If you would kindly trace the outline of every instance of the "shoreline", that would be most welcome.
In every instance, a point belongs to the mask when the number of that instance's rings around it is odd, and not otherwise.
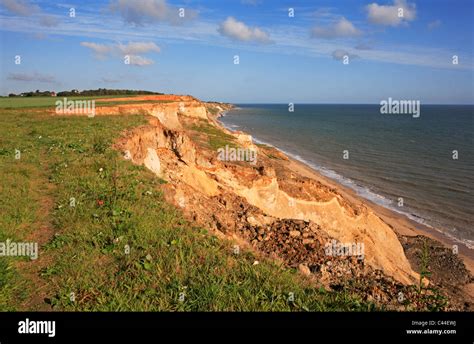
[[[325,175],[313,167],[270,143],[266,143],[255,138],[249,133],[227,127],[219,118],[225,116],[228,111],[219,114],[214,118],[221,128],[232,133],[239,132],[251,136],[254,143],[258,144],[262,143],[271,147],[288,158],[290,163],[288,168],[304,176],[324,183],[334,188],[354,203],[366,205],[370,209],[386,223],[390,226],[395,233],[402,236],[413,237],[421,235],[434,240],[447,248],[452,249],[453,245],[458,245],[458,254],[471,274],[474,274],[474,250],[470,249],[466,244],[450,238],[441,231],[416,221],[409,218],[407,214],[396,211],[379,204],[358,194],[357,191]]]

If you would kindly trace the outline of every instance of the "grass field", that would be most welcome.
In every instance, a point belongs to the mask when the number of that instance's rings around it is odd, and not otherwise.
[[[63,97],[0,97],[0,108],[7,109],[30,108],[44,108],[55,107],[56,101],[65,99]],[[169,101],[145,100],[134,100],[135,95],[114,95],[110,96],[72,97],[67,97],[68,100],[96,100],[96,106],[112,106],[130,103],[138,104],[153,103],[161,103]],[[131,99],[124,101],[97,101],[97,99],[122,98],[126,97]]]
[[[39,259],[33,261],[26,258],[0,257],[0,310],[25,310],[148,311],[162,310],[171,311],[233,311],[290,311],[369,310],[374,307],[343,291],[337,293],[315,288],[295,271],[262,259],[257,266],[253,264],[257,258],[250,252],[233,253],[233,243],[218,239],[210,233],[185,221],[177,209],[165,203],[160,189],[163,181],[144,168],[123,159],[111,146],[124,130],[147,122],[144,116],[53,117],[24,109],[2,110],[0,115],[0,240],[33,241],[40,243]],[[295,301],[288,300],[291,292]]]

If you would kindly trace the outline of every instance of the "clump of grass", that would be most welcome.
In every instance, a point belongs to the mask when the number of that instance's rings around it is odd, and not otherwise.
[[[219,109],[211,105],[206,105],[207,110],[213,115],[215,116],[216,115],[219,113]]]
[[[190,129],[197,132],[205,134],[207,140],[207,144],[210,149],[215,150],[225,147],[226,145],[234,148],[238,148],[235,138],[233,136],[226,133],[220,129],[216,127],[211,125],[205,121],[201,121],[197,124],[192,125]]]
[[[99,136],[95,136],[93,140],[93,150],[95,153],[102,154],[106,151],[109,145],[107,142],[100,137]]]
[[[419,300],[423,304],[427,305],[427,309],[431,311],[439,311],[445,308],[447,304],[447,300],[445,296],[441,293],[439,289],[435,287],[427,287],[425,282],[431,275],[431,271],[429,270],[430,256],[430,252],[428,244],[426,240],[424,240],[420,258],[420,274],[419,284],[417,289]]]

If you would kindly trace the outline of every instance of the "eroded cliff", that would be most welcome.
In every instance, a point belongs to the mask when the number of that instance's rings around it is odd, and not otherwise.
[[[214,115],[228,109],[227,105],[205,104],[195,99],[186,97],[160,104],[126,105],[120,107],[120,113],[143,113],[153,116],[148,125],[131,131],[117,145],[124,155],[135,163],[144,165],[169,183],[165,188],[169,200],[181,208],[195,221],[226,234],[232,233],[244,236],[237,229],[240,217],[239,211],[250,208],[254,209],[255,217],[267,218],[267,226],[282,220],[302,220],[316,224],[327,237],[343,243],[364,243],[364,263],[404,284],[414,283],[419,275],[413,271],[393,230],[370,209],[363,204],[353,204],[334,189],[328,186],[301,176],[288,168],[286,157],[269,157],[268,148],[254,145],[248,135],[228,131],[218,126]],[[217,157],[216,147],[207,143],[211,131],[221,131],[226,138],[228,144],[257,150],[258,161],[255,165],[247,162],[220,161]],[[221,203],[226,197],[242,204],[236,207]],[[118,109],[103,109],[98,114],[112,113]],[[262,223],[254,223],[255,227],[263,227]],[[307,245],[311,246],[314,242],[306,240]]]

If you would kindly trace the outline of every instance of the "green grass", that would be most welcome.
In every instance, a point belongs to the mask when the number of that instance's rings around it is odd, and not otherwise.
[[[195,124],[190,127],[190,129],[195,131],[201,133],[205,134],[206,140],[206,146],[211,149],[214,150],[225,147],[227,145],[234,148],[239,148],[234,137],[224,132],[218,128],[209,124],[206,120],[200,120],[199,124]]]
[[[31,108],[44,108],[55,107],[56,101],[65,99],[63,97],[0,97],[0,108],[8,109]],[[131,103],[136,104],[159,103],[166,103],[171,101],[143,100],[134,100],[135,95],[115,95],[113,96],[94,96],[84,97],[80,96],[76,97],[65,97],[69,100],[90,100],[101,99],[124,98],[131,98],[126,101],[96,101],[95,106],[111,106],[127,104]]]
[[[11,109],[16,108],[32,108],[51,107],[55,106],[55,101],[64,99],[62,97],[0,97],[0,108],[7,108]],[[123,96],[94,96],[84,97],[80,96],[76,97],[67,97],[68,99],[73,100],[91,100],[103,98],[110,98],[133,97],[129,95],[125,95]]]
[[[213,115],[217,115],[219,113],[219,109],[214,106],[210,105],[206,105],[207,110]]]
[[[261,259],[259,265],[252,265],[257,258],[250,252],[233,253],[233,243],[218,239],[203,228],[197,228],[183,219],[178,210],[164,202],[161,187],[162,181],[149,171],[121,158],[110,146],[123,130],[146,123],[144,116],[50,117],[24,110],[2,110],[0,117],[0,172],[1,176],[0,213],[0,241],[8,238],[20,240],[37,235],[39,225],[47,218],[53,233],[39,252],[41,261],[48,263],[34,276],[45,282],[48,301],[53,310],[119,311],[199,311],[293,311],[364,310],[373,309],[373,305],[362,302],[355,296],[342,292],[331,292],[316,288],[294,271]],[[0,310],[26,310],[38,306],[33,302],[36,290],[32,277],[22,271],[19,262],[26,259],[0,256]],[[48,215],[41,207],[45,198],[53,199]],[[208,135],[222,137],[210,128],[201,128]],[[22,152],[20,160],[15,159],[15,148]],[[289,293],[294,293],[295,302],[288,301]],[[75,198],[75,207],[70,206],[70,199]]]
[[[109,101],[105,102],[103,101],[95,102],[96,106],[114,106],[128,104],[148,104],[169,103],[174,101],[166,100],[137,100],[129,99],[131,100],[123,101]]]

